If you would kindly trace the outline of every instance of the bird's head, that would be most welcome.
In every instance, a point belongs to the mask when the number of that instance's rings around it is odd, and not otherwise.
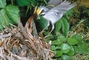
[[[37,15],[45,15],[45,14],[49,9],[43,6],[39,6],[41,7],[38,7],[37,11]]]

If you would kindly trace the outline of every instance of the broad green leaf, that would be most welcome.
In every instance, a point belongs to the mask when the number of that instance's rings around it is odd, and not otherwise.
[[[19,5],[22,6],[26,6],[30,4],[29,0],[16,0]]]
[[[73,46],[71,46],[68,53],[66,53],[70,56],[74,55],[74,50]]]
[[[51,50],[54,50],[52,51],[56,50],[56,47],[55,46],[51,46]]]
[[[74,46],[75,53],[77,53],[82,54],[82,53],[81,49],[77,46]]]
[[[4,19],[3,18],[3,10],[0,10],[0,29],[4,29],[3,28],[2,24],[3,25],[2,23]]]
[[[3,29],[4,26],[9,26],[9,24],[11,21],[10,20],[6,14],[5,10],[3,9],[1,9],[0,12],[0,29]]]
[[[55,57],[60,57],[62,55],[62,51],[58,50],[56,50],[55,53]]]
[[[52,45],[60,45],[62,43],[59,39],[57,40],[52,41]]]
[[[66,36],[69,30],[69,24],[67,20],[63,17],[62,20],[62,31],[64,36]]]
[[[74,38],[70,37],[72,38],[68,38],[67,41],[69,45],[74,45],[78,44],[78,41]]]
[[[59,45],[60,46],[55,46],[57,51],[58,50],[59,50],[61,46]]]
[[[66,55],[62,55],[62,59],[59,60],[72,60],[72,58],[70,56]]]
[[[79,41],[80,41],[84,38],[82,37],[83,35],[82,34],[76,34],[73,36],[72,37]]]
[[[55,51],[60,49],[60,46],[56,46],[52,45],[51,48],[51,50]]]
[[[64,53],[68,53],[69,49],[70,51],[70,46],[68,44],[64,43],[63,43],[61,47],[61,51]]]
[[[61,20],[61,18],[55,25],[54,33],[55,31],[55,33],[59,31],[61,28],[61,22],[62,24]]]
[[[86,43],[82,42],[77,45],[79,46],[74,46],[74,47],[76,53],[84,54],[88,54],[89,53],[89,49]]]
[[[0,8],[4,8],[6,5],[6,0],[0,0]]]
[[[58,39],[62,42],[66,42],[66,40],[65,36],[64,36],[60,34],[57,39]]]
[[[48,23],[47,19],[46,21],[41,15],[40,18],[38,21],[40,25],[42,28],[43,30],[46,26],[47,28]]]
[[[7,7],[6,5],[6,12],[9,17],[13,22],[15,24],[17,24],[19,19],[19,10],[17,6],[12,5],[8,5]]]

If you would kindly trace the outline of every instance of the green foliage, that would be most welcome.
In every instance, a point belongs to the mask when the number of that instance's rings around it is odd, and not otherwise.
[[[62,55],[62,51],[58,50],[55,50],[54,53],[55,53],[55,57],[63,56]]]
[[[6,14],[5,9],[1,9],[0,12],[0,29],[3,29],[3,26],[5,26],[9,25],[10,20],[9,19],[7,15]]]
[[[6,5],[6,0],[0,0],[0,8],[4,8]]]
[[[58,32],[61,28],[62,24],[61,21],[62,23],[62,19],[60,19],[55,25],[55,27],[54,32]]]
[[[75,38],[71,37],[73,38],[69,38],[68,37],[67,42],[69,45],[74,45],[78,44],[78,42]]]
[[[62,25],[62,31],[64,36],[66,36],[68,31],[69,31],[69,24],[67,20],[65,19],[67,18],[62,18],[62,23],[61,21]]]
[[[21,6],[26,6],[30,4],[29,0],[17,0],[17,3]]]
[[[19,19],[19,13],[18,15],[19,11],[19,10],[17,6],[13,5],[7,5],[5,9],[7,14],[10,19],[12,19],[13,23],[17,24]]]
[[[19,8],[17,6],[13,5],[9,4],[11,5],[6,5],[6,0],[0,0],[0,9],[1,7],[0,12],[0,29],[3,29],[3,27],[8,26],[9,26],[10,23],[17,24],[19,19]]]
[[[58,34],[56,34],[56,39],[55,40],[51,39],[53,40],[52,43],[51,48],[54,52],[56,58],[60,58],[62,60],[72,60],[71,56],[73,56],[75,54],[88,54],[89,52],[88,46],[87,45],[83,40],[82,36],[84,35],[80,34],[74,34],[73,36],[67,37],[66,37],[61,34],[56,33]]]
[[[78,42],[78,43],[75,47],[74,45],[75,53],[85,54],[88,54],[89,52],[88,45],[86,43],[82,42],[82,36],[78,34],[74,35],[73,38],[74,38],[79,41]]]
[[[44,29],[46,26],[47,28],[48,21],[46,20],[41,16],[38,17],[38,22],[41,28]]]
[[[70,56],[66,55],[62,55],[62,58],[59,60],[72,60],[72,58]]]
[[[28,15],[25,14],[28,14],[29,9],[32,9],[30,15],[31,14],[33,13],[32,10],[33,11],[32,7],[34,7],[38,5],[38,1],[34,0],[0,0],[0,30],[4,28],[6,26],[11,26],[8,24],[13,23],[11,24],[16,24],[16,26],[20,17],[21,16],[21,18],[23,14],[25,15],[23,17]],[[28,7],[27,8],[27,9],[24,8]],[[20,11],[19,9],[20,7]],[[21,13],[22,15],[20,15]],[[20,13],[20,14],[19,15],[19,13]]]
[[[70,46],[70,48],[67,54],[70,56],[73,56],[75,52],[74,53],[74,49],[73,46]]]
[[[60,30],[61,30],[63,35],[66,36],[69,30],[70,26],[68,22],[70,16],[71,18],[73,11],[73,9],[70,9],[70,10],[66,12],[62,18],[55,24],[55,30],[54,31],[55,33],[59,31]]]
[[[22,6],[32,6],[30,5],[34,6],[37,5],[37,2],[34,0],[16,0],[19,5]]]
[[[67,53],[69,51],[70,47],[68,44],[64,43],[60,46],[62,47],[60,48],[63,53]]]

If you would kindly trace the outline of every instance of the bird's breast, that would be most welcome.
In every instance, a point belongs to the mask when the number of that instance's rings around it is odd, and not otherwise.
[[[49,11],[51,12],[47,12],[43,17],[44,18],[47,20],[48,20],[52,23],[56,23],[63,15],[64,14],[53,11]]]

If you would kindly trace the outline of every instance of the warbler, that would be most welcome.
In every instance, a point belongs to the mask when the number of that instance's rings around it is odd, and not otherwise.
[[[47,27],[46,27],[41,31],[44,31],[50,24],[51,22],[52,27],[51,31],[49,33],[46,37],[48,37],[50,33],[54,30],[54,25],[63,15],[65,13],[69,10],[73,8],[76,4],[77,3],[72,3],[71,5],[71,2],[67,1],[66,0],[62,2],[62,0],[50,0],[47,5],[48,6],[39,6],[37,10],[37,15],[41,15],[42,17],[48,21]]]

